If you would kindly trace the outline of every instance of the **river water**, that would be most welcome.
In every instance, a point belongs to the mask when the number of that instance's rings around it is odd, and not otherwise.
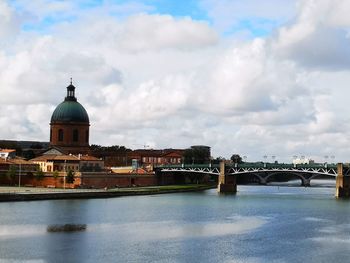
[[[215,189],[196,193],[186,193],[104,199],[39,201],[0,203],[0,262],[161,262],[245,262],[249,263],[266,262],[349,262],[350,258],[350,200],[338,200],[334,198],[334,181],[331,187],[316,187],[238,186],[239,192],[235,195],[218,195]],[[68,233],[47,233],[47,225],[66,224],[87,224],[87,231]]]

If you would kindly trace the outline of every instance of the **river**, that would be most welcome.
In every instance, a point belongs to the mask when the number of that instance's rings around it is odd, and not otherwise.
[[[37,201],[0,203],[0,262],[176,262],[245,262],[249,263],[268,262],[349,262],[350,254],[350,200],[337,200],[334,196],[334,181],[330,186],[317,184],[324,187],[239,186],[237,195],[219,195],[214,189],[202,192],[127,197],[104,199]],[[66,224],[86,224],[86,230],[81,232],[63,233],[46,232],[49,225]]]

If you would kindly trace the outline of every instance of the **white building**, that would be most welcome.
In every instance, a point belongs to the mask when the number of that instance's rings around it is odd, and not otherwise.
[[[293,159],[293,164],[297,165],[298,164],[313,164],[314,162],[314,160],[307,158],[295,158],[297,159]]]
[[[5,159],[5,160],[10,158],[14,158],[16,155],[16,150],[14,149],[0,149],[0,158]]]

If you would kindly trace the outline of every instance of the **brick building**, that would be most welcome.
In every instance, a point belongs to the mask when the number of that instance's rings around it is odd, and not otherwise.
[[[58,147],[63,150],[70,153],[75,154],[85,154],[89,152],[89,125],[90,127],[89,117],[85,109],[77,100],[75,96],[75,88],[71,82],[67,89],[67,95],[62,103],[57,106],[52,115],[50,125],[50,146]]]
[[[183,160],[183,154],[185,150],[179,149],[165,149],[161,150],[145,149],[139,149],[132,151],[128,152],[128,158],[129,160],[136,159],[140,165],[144,166],[151,165],[176,164],[181,164]]]

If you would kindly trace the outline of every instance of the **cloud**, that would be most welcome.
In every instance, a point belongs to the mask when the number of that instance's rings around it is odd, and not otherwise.
[[[213,147],[213,156],[229,156],[235,152],[248,156],[248,160],[260,160],[264,154],[275,155],[279,161],[289,161],[292,155],[319,156],[332,155],[345,160],[350,153],[346,147],[350,142],[349,112],[346,108],[349,82],[348,65],[347,33],[348,19],[342,10],[347,6],[346,1],[310,1],[300,1],[296,10],[293,1],[268,1],[262,10],[256,8],[256,1],[251,0],[248,4],[234,1],[224,11],[221,2],[204,1],[205,8],[213,7],[212,19],[221,13],[230,22],[222,28],[231,29],[243,19],[270,19],[282,24],[286,16],[291,19],[269,36],[248,38],[243,40],[239,36],[222,34],[215,23],[195,20],[189,17],[177,18],[170,15],[148,14],[146,10],[153,10],[151,6],[140,6],[141,13],[135,9],[125,16],[116,15],[121,6],[113,5],[114,11],[106,4],[82,8],[77,4],[73,5],[74,19],[61,19],[46,26],[44,31],[34,29],[41,27],[45,17],[56,16],[67,6],[42,5],[42,10],[33,11],[34,6],[41,2],[26,2],[15,10],[16,5],[1,4],[0,9],[10,17],[10,22],[0,21],[0,35],[5,25],[11,25],[15,30],[5,37],[9,45],[0,45],[0,86],[1,92],[0,137],[4,139],[24,139],[41,140],[48,137],[49,119],[55,107],[63,100],[71,76],[79,100],[88,111],[91,123],[91,143],[108,145],[117,144],[132,147],[146,143],[159,148],[183,148],[196,144],[206,144]],[[281,12],[274,12],[269,9],[269,5],[276,5]],[[34,25],[32,30],[22,29],[28,22]],[[238,11],[228,16],[233,9]]]
[[[276,45],[276,49],[281,55],[297,62],[302,66],[315,68],[332,70],[347,69],[350,64],[350,53],[349,49],[350,41],[348,31],[350,24],[350,19],[348,19],[348,15],[344,13],[344,8],[350,8],[350,4],[345,1],[339,1],[335,4],[334,2],[326,0],[318,1],[304,1],[300,2],[300,13],[295,23],[289,26],[282,27],[279,31],[279,36]]]
[[[16,14],[6,2],[1,1],[0,4],[0,48],[2,44],[3,45],[8,44],[12,41],[14,36],[19,32],[19,27],[20,23],[19,19]]]
[[[217,35],[213,30],[209,28],[207,23],[203,22],[194,21],[190,18],[186,18],[175,20],[171,15],[149,15],[144,14],[130,17],[122,28],[120,34],[117,38],[118,46],[123,49],[133,52],[149,50],[161,50],[165,48],[190,49],[204,47],[215,44],[217,41]]]
[[[207,11],[208,15],[212,20],[215,28],[222,32],[242,31],[245,30],[250,31],[253,36],[259,31],[263,31],[264,35],[270,32],[280,24],[287,21],[295,15],[295,0],[266,0],[263,4],[258,0],[235,1],[227,0],[203,0],[199,2],[203,9]]]

